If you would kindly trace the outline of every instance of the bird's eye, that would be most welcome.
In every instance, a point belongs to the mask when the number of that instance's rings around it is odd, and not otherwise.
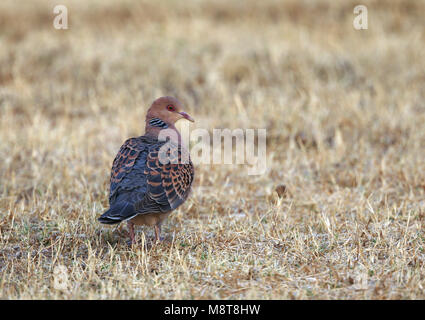
[[[175,111],[175,107],[172,105],[168,105],[167,108],[167,110],[171,111]]]

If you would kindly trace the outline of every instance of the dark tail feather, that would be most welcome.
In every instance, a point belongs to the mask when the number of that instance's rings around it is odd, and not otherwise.
[[[111,206],[109,210],[108,210],[98,218],[98,222],[105,224],[116,224],[128,219],[137,214],[135,210],[134,205],[127,202],[120,202]]]

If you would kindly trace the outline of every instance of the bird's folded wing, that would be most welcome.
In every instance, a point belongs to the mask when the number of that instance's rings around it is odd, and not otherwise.
[[[193,165],[188,155],[187,150],[176,144],[166,144],[160,147],[151,148],[147,157],[146,167],[144,172],[147,176],[147,191],[145,197],[140,203],[136,204],[136,210],[141,213],[146,212],[165,212],[173,210],[183,203],[187,198],[190,192],[191,185],[194,177],[194,170]]]
[[[110,201],[117,191],[118,192],[119,187],[124,183],[123,180],[133,169],[136,165],[136,162],[141,152],[147,149],[148,146],[153,142],[142,136],[137,138],[131,138],[125,141],[123,145],[122,145],[113,162],[111,173],[110,182]],[[137,166],[144,165],[139,163]]]

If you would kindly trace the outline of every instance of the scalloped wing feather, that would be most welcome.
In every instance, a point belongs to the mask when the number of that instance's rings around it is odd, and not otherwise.
[[[152,148],[149,152],[147,158],[147,164],[145,170],[147,177],[147,198],[155,202],[159,207],[160,211],[164,212],[174,210],[185,201],[189,195],[194,176],[194,168],[189,156],[185,154],[186,150],[180,146],[171,144],[169,145],[172,147],[166,148],[165,155],[168,159],[168,163],[163,162],[164,151],[159,148]],[[138,207],[145,206],[150,207],[149,201],[144,200]],[[182,163],[182,159],[188,159],[187,163]]]
[[[138,140],[137,138],[130,138],[124,142],[117,154],[113,162],[110,179],[110,197],[113,195],[120,183],[127,173],[131,171],[135,163],[137,158],[144,147]]]

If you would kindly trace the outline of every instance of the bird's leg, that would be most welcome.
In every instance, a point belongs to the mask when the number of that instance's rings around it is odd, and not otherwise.
[[[130,240],[129,244],[131,245],[135,243],[135,238],[134,227],[134,223],[133,223],[129,221],[127,221],[127,225],[129,230]]]
[[[155,242],[160,242],[164,239],[160,237],[161,232],[161,224],[159,223],[155,225]]]

